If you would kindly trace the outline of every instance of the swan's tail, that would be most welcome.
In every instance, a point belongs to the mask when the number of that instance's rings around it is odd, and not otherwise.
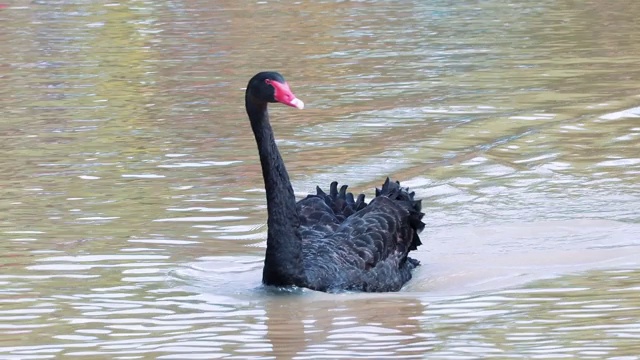
[[[360,194],[355,200],[353,194],[346,191],[348,186],[343,184],[338,191],[338,183],[335,181],[330,184],[330,190],[328,195],[319,187],[316,188],[317,193],[315,196],[322,198],[325,202],[333,211],[335,215],[341,222],[356,212],[364,208],[367,204],[365,201],[365,194]]]
[[[415,192],[409,192],[409,189],[401,187],[399,181],[392,182],[388,177],[380,190],[376,188],[376,197],[381,196],[385,196],[404,205],[409,212],[409,224],[414,231],[413,238],[408,250],[416,250],[418,246],[422,244],[418,234],[424,229],[425,225],[422,221],[424,214],[421,210],[421,200],[414,200]]]

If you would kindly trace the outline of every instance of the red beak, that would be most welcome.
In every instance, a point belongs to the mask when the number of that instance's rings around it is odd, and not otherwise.
[[[275,100],[283,104],[300,109],[304,109],[304,102],[296,97],[292,92],[289,87],[288,83],[281,83],[274,80],[267,80],[267,83],[273,86],[275,91],[274,96]]]

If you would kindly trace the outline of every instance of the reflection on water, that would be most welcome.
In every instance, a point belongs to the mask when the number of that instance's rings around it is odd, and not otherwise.
[[[54,296],[26,308],[24,303],[14,307],[9,300],[2,311],[4,337],[2,351],[18,358],[45,358],[59,355],[84,356],[108,355],[119,358],[129,356],[173,358],[215,358],[235,354],[240,357],[275,357],[404,358],[421,358],[427,353],[435,358],[471,358],[481,356],[516,354],[527,357],[611,357],[637,353],[640,331],[636,295],[638,270],[619,269],[599,272],[589,272],[511,290],[500,290],[478,295],[439,298],[426,295],[377,295],[272,294],[256,291],[250,296],[219,295],[217,289],[186,292],[167,288],[142,291],[140,297],[132,295],[141,291],[139,286],[122,286],[93,289],[92,293]],[[15,344],[26,333],[46,335],[48,340],[40,345]],[[609,289],[593,287],[605,280]],[[51,330],[54,325],[69,332]],[[55,304],[64,304],[66,309],[59,309]]]
[[[85,1],[42,1],[0,4],[0,105],[4,111],[0,127],[3,146],[0,211],[0,359],[79,357],[195,359],[230,358],[466,358],[488,357],[637,359],[640,316],[637,301],[640,183],[640,97],[637,89],[639,45],[630,34],[638,33],[638,3],[547,1],[517,4],[437,1],[374,2],[303,1],[298,3],[206,1],[108,3]],[[424,245],[416,255],[424,264],[401,294],[318,294],[306,291],[277,292],[260,287],[266,209],[257,154],[242,104],[242,90],[251,74],[264,69],[281,70],[308,107],[303,113],[272,107],[274,127],[295,188],[300,195],[336,179],[370,195],[388,173],[416,190],[427,212]]]

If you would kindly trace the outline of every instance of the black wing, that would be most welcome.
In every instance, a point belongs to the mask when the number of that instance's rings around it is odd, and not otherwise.
[[[336,231],[339,226],[349,217],[367,206],[364,194],[360,194],[355,200],[353,194],[346,191],[348,186],[344,184],[338,191],[338,182],[331,182],[329,194],[327,194],[319,187],[316,188],[317,192],[315,195],[308,195],[305,199],[301,200],[297,203],[297,211],[300,221],[301,234],[303,238],[326,236]]]
[[[416,249],[421,243],[418,234],[425,226],[422,221],[421,202],[414,200],[414,194],[401,187],[398,182],[390,182],[388,178],[381,190],[376,190],[376,196],[368,205],[364,205],[364,198],[358,210],[341,219],[339,214],[344,214],[343,208],[332,206],[341,203],[334,198],[345,198],[347,204],[351,204],[345,190],[338,193],[336,185],[332,184],[332,190],[329,195],[331,202],[325,202],[320,189],[320,196],[311,196],[303,200],[305,206],[301,206],[301,219],[312,226],[302,227],[303,249],[303,257],[308,260],[305,264],[308,287],[319,290],[398,291],[411,277],[411,270],[420,263],[408,257],[409,251]]]
[[[350,217],[335,233],[348,233],[348,241],[352,242],[360,257],[365,260],[365,269],[376,267],[379,262],[389,260],[397,261],[397,266],[402,266],[407,260],[409,251],[417,249],[421,242],[418,234],[423,230],[425,225],[421,220],[424,215],[421,211],[421,201],[414,201],[414,193],[400,187],[399,182],[391,182],[387,179],[381,190],[376,189],[376,197],[370,202],[366,208]]]

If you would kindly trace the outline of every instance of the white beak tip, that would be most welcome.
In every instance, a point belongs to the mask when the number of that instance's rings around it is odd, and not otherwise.
[[[291,105],[299,109],[304,109],[304,102],[301,100],[297,98],[296,98],[291,101]]]

